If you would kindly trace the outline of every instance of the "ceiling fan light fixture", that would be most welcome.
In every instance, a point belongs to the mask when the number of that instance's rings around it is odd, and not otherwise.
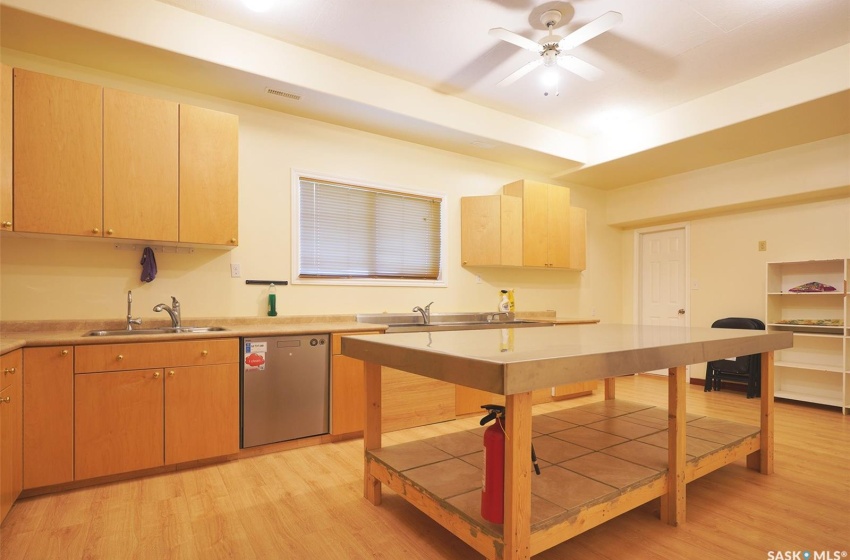
[[[277,0],[242,0],[242,3],[249,9],[253,11],[262,13],[267,11],[271,9]]]

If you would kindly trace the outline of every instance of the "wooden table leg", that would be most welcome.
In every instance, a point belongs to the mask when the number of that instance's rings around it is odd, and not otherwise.
[[[611,377],[609,378],[605,378],[604,382],[605,400],[611,400],[615,399],[615,378]]]
[[[531,426],[532,392],[507,396],[505,421],[506,439],[505,445],[504,522],[504,559],[510,560],[530,559],[531,457]]]
[[[382,447],[381,414],[381,365],[368,362],[365,365],[365,397],[366,401],[364,425],[364,451],[378,449]],[[364,459],[364,495],[373,505],[380,505],[382,496],[380,481],[370,474],[369,459]]]
[[[774,352],[761,353],[761,373],[760,420],[760,450],[747,456],[747,466],[752,469],[758,470],[763,474],[772,474],[774,470]]]
[[[669,369],[668,386],[668,486],[667,493],[661,497],[661,519],[668,524],[675,526],[685,521],[686,509],[686,483],[685,479],[686,449],[686,366],[681,366]]]

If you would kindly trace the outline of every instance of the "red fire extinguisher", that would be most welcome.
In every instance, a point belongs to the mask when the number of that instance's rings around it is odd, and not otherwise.
[[[505,406],[489,404],[481,407],[489,412],[480,422],[482,426],[495,419],[495,423],[486,429],[484,435],[484,451],[481,500],[481,514],[484,519],[491,522],[500,524],[504,523],[504,476],[505,454],[505,435],[504,422]],[[535,472],[539,475],[540,471],[536,461],[536,455],[532,446],[532,461]]]

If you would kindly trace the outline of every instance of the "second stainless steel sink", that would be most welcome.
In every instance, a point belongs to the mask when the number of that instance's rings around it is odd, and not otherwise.
[[[457,313],[431,314],[429,324],[425,324],[422,318],[418,313],[380,314],[361,314],[357,315],[358,322],[388,325],[386,333],[403,332],[462,330],[506,328],[516,328],[540,326],[550,326],[554,323],[544,321],[516,319],[512,313],[495,313],[482,312],[478,313]]]
[[[84,336],[116,336],[139,335],[169,334],[188,333],[203,333],[227,331],[222,327],[209,326],[199,327],[186,326],[184,327],[164,327],[152,329],[140,329],[128,330],[124,329],[118,330],[95,330],[87,332]]]

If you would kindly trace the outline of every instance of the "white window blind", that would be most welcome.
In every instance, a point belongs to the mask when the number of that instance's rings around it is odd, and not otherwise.
[[[332,182],[305,177],[299,177],[299,278],[355,278],[439,280],[441,276],[441,241],[442,198]]]

